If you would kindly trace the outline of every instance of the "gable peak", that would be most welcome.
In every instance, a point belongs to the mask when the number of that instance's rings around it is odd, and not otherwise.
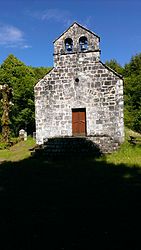
[[[93,32],[87,28],[78,23],[79,22],[74,21],[67,29],[67,30],[66,30],[57,38],[52,42],[54,43],[60,38],[71,28],[74,26],[76,26],[80,27],[80,28],[85,30],[86,31],[90,33],[98,38],[99,38],[100,41],[100,37]]]

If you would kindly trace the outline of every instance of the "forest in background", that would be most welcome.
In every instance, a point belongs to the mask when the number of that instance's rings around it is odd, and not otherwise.
[[[37,67],[27,66],[13,55],[12,54],[7,57],[7,59],[1,64],[0,69],[0,83],[1,85],[5,84],[9,84],[7,85],[12,88],[13,92],[12,99],[12,105],[10,109],[10,121],[11,135],[14,136],[18,136],[19,131],[20,129],[24,129],[26,130],[28,134],[32,134],[35,130],[35,118],[34,95],[34,87],[36,83],[46,75],[51,68],[49,67]],[[0,103],[0,117],[2,117],[3,110],[2,109],[2,103]]]
[[[11,53],[7,58],[0,66],[0,85],[6,84],[13,89],[13,94],[12,101],[13,105],[11,106],[10,117],[11,124],[10,124],[12,136],[17,136],[20,129],[25,129],[28,134],[32,134],[35,130],[35,118],[34,95],[34,87],[36,83],[48,73],[51,68],[49,67],[37,67],[27,66],[13,55]],[[141,54],[137,54],[131,58],[130,62],[123,67],[114,59],[106,62],[105,64],[123,76],[124,82],[124,114],[125,126],[134,130],[141,133]],[[2,117],[2,103],[0,103],[0,117]]]
[[[141,53],[134,55],[133,57],[132,55],[130,62],[126,64],[125,64],[123,68],[116,60],[107,61],[105,64],[123,76],[124,84],[124,120],[125,126],[126,126],[131,129],[140,133],[141,133]]]

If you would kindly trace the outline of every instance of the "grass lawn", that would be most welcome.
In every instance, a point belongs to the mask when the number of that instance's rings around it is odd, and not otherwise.
[[[115,152],[106,156],[106,162],[108,163],[112,163],[116,165],[121,164],[126,164],[126,165],[131,167],[136,166],[141,167],[141,142],[140,145],[134,145],[136,146],[131,145],[128,141],[129,140],[129,136],[140,136],[141,138],[141,135],[137,133],[132,131],[133,130],[126,129],[125,132],[125,141],[118,151]]]
[[[35,141],[32,137],[28,137],[28,140],[26,141],[22,141],[18,143],[11,147],[12,148],[0,150],[0,161],[13,161],[11,162],[15,161],[19,161],[29,157],[31,154],[29,150],[31,148],[35,146]]]
[[[125,132],[125,141],[118,151],[114,152],[105,156],[104,155],[104,160],[108,163],[112,163],[116,165],[123,164],[124,164],[130,167],[136,166],[141,167],[141,144],[139,145],[134,146],[129,143],[128,140],[130,135],[135,136],[141,136],[141,135],[137,133],[132,131],[133,130],[126,129]],[[31,148],[35,146],[35,141],[33,138],[29,137],[28,136],[28,140],[24,142],[25,141],[22,141],[16,144],[9,149],[0,150],[0,161],[5,161],[3,160],[10,161],[19,161],[28,158],[31,154],[29,150]],[[98,159],[98,161],[103,160],[103,156],[102,158]]]
[[[89,159],[71,159],[55,162],[44,159],[36,159],[29,157],[30,153],[28,149],[36,144],[30,137],[27,142],[21,142],[7,150],[0,150],[0,158],[7,161],[1,163],[0,168],[0,224],[1,250],[37,250],[41,249],[58,250],[77,250],[81,249],[112,250],[130,249],[137,250],[141,249],[140,239],[141,231],[140,227],[141,223],[141,163],[140,159],[141,151],[141,147],[137,146],[133,147],[127,142],[127,138],[132,131],[127,130],[126,135],[126,141],[118,151],[104,157]]]

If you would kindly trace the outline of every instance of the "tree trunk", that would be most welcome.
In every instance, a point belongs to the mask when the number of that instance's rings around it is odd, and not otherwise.
[[[10,106],[9,99],[10,89],[7,84],[3,85],[2,92],[2,100],[3,108],[2,123],[2,138],[3,142],[7,142],[8,143],[10,139],[10,126],[9,128],[10,123],[9,114]]]

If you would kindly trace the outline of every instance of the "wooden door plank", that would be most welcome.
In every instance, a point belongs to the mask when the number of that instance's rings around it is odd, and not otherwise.
[[[75,136],[82,136],[83,134],[83,137],[86,133],[86,111],[83,109],[76,109],[72,110],[72,134]]]

